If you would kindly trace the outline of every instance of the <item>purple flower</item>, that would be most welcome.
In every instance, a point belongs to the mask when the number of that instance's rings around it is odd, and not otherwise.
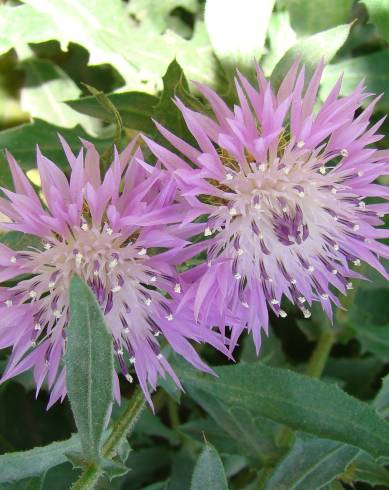
[[[282,304],[285,297],[299,308],[307,319],[310,315],[310,307],[314,301],[320,302],[328,317],[332,315],[332,303],[339,306],[336,290],[344,294],[353,287],[351,279],[363,277],[355,269],[364,261],[388,277],[378,257],[389,257],[388,247],[376,240],[389,236],[388,231],[377,227],[383,224],[382,218],[388,211],[388,204],[383,202],[388,196],[387,188],[375,183],[376,178],[389,172],[389,153],[370,146],[382,138],[377,132],[383,120],[369,127],[369,120],[377,98],[362,111],[361,107],[369,95],[361,82],[350,95],[339,99],[341,78],[336,84],[327,98],[316,110],[318,92],[323,66],[318,67],[304,90],[304,70],[295,62],[275,93],[257,66],[258,89],[253,87],[239,72],[236,81],[236,89],[239,102],[232,111],[217,94],[206,86],[197,86],[212,108],[214,117],[191,110],[176,100],[188,127],[199,147],[194,148],[158,124],[159,131],[178,150],[176,154],[147,139],[149,147],[176,180],[181,193],[192,207],[184,222],[206,215],[203,234],[208,239],[181,251],[184,259],[205,249],[208,263],[196,266],[181,276],[189,285],[183,302],[193,301],[196,318],[209,323],[208,312],[219,315],[218,321],[223,328],[226,312],[236,318],[232,331],[232,348],[244,328],[252,332],[257,350],[261,347],[261,328],[267,332],[269,309],[282,318],[287,316]]]
[[[168,257],[174,258],[174,251],[188,245],[183,232],[195,233],[197,225],[187,230],[166,224],[179,221],[188,205],[175,202],[176,184],[159,166],[153,167],[141,162],[142,156],[134,141],[120,154],[115,152],[114,161],[101,180],[99,156],[93,145],[83,141],[86,151],[74,156],[66,141],[61,141],[71,168],[69,180],[56,165],[37,151],[37,162],[42,188],[39,197],[12,156],[7,154],[16,192],[4,189],[5,198],[0,198],[0,210],[10,221],[2,224],[4,228],[34,235],[41,240],[42,247],[15,252],[2,244],[0,250],[0,282],[14,280],[15,285],[0,288],[0,348],[12,346],[12,353],[2,381],[32,368],[38,393],[45,378],[51,391],[49,406],[66,396],[65,371],[61,362],[66,346],[66,328],[69,321],[69,305],[68,290],[71,277],[76,273],[90,285],[105,316],[106,323],[111,332],[117,361],[124,376],[132,383],[134,372],[150,404],[149,390],[156,388],[158,376],[169,374],[179,387],[180,382],[160,350],[159,339],[164,338],[172,348],[199,369],[209,371],[187,339],[206,342],[227,353],[220,334],[194,323],[193,315],[184,309],[176,313],[181,287],[174,269],[169,265]],[[151,250],[156,247],[171,249],[163,260]],[[115,374],[115,398],[120,399],[118,378]]]

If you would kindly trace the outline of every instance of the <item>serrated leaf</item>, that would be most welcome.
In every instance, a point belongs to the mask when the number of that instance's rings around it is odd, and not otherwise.
[[[278,488],[284,488],[290,490],[311,490],[314,488],[319,488],[329,483],[345,470],[350,463],[357,455],[359,451],[357,448],[333,441],[322,439],[298,437],[291,448],[285,456],[277,465],[264,486],[264,490],[272,490]]]
[[[0,490],[41,490],[43,486],[45,479],[44,473],[42,476],[33,477],[10,483],[6,483],[0,484]]]
[[[64,463],[67,460],[65,454],[66,452],[80,449],[80,440],[78,435],[73,435],[70,439],[63,441],[55,442],[43,447],[37,447],[31,450],[0,455],[0,482],[14,481],[38,475],[57,465]]]
[[[316,0],[313,2],[310,0],[288,0],[286,6],[290,14],[292,28],[297,32],[299,36],[304,36],[328,29],[347,22],[350,16],[353,0]]]
[[[95,144],[98,150],[104,149],[111,143],[112,139],[98,139],[90,137],[79,125],[71,129],[63,128],[51,125],[42,120],[36,119],[32,123],[23,125],[0,132],[0,184],[6,187],[10,187],[12,183],[8,166],[4,154],[4,149],[9,149],[25,171],[36,168],[36,145],[38,144],[43,154],[54,161],[58,165],[68,169],[68,163],[58,138],[58,132],[66,139],[72,149],[77,152],[80,150],[81,143],[79,138],[83,138],[90,141]]]
[[[364,80],[367,90],[372,93],[383,94],[376,107],[385,111],[389,109],[389,93],[387,93],[389,86],[389,76],[387,72],[383,67],[387,66],[389,62],[389,49],[383,49],[371,54],[346,59],[338,63],[328,65],[325,69],[322,81],[322,96],[325,97],[330,91],[341,74],[343,74],[342,86],[339,94],[343,96],[350,93],[357,85],[362,80]],[[369,98],[365,103],[371,102]]]
[[[89,117],[82,116],[63,103],[67,99],[75,98],[82,92],[77,86],[60,67],[46,60],[28,58],[21,63],[21,67],[25,73],[26,77],[24,86],[21,90],[21,105],[24,110],[30,113],[33,118],[43,119],[49,123],[63,127],[70,128],[80,123],[86,130],[90,131],[94,128]]]
[[[368,11],[370,21],[375,24],[378,30],[380,35],[387,41],[389,41],[389,0],[362,0],[366,7]]]
[[[279,86],[283,78],[296,58],[301,58],[301,63],[305,65],[307,78],[311,75],[316,65],[322,60],[328,63],[334,57],[336,53],[344,43],[349,35],[350,25],[341,25],[299,40],[288,50],[277,64],[272,73],[271,78],[274,86]]]
[[[155,134],[155,127],[151,119],[153,112],[153,108],[158,102],[157,98],[146,93],[140,92],[122,92],[124,93],[106,94],[106,96],[118,111],[122,119],[123,125],[127,128],[138,130],[150,134]],[[90,96],[74,100],[68,100],[66,103],[78,112],[89,115],[107,122],[115,123],[114,115],[99,104],[95,97]]]
[[[68,394],[73,413],[80,437],[84,456],[94,463],[99,460],[100,451],[103,432],[112,401],[113,391],[113,359],[112,338],[105,325],[101,310],[91,290],[79,277],[75,276],[71,281],[70,288],[70,321],[66,331],[68,339],[65,360]]]
[[[256,0],[230,0],[226,3],[219,0],[207,0],[205,8],[205,23],[210,37],[211,43],[217,55],[223,63],[233,69],[237,66],[244,69],[253,66],[253,59],[258,59],[263,53],[264,46],[268,27],[275,0],[263,0],[259,2]]]
[[[219,490],[228,490],[228,486],[223,464],[215,448],[208,444],[207,444],[200,455],[195,466],[192,478],[190,490],[202,490],[206,489]]]
[[[35,30],[31,33],[24,28],[17,38],[13,35],[11,39],[17,40],[21,43],[45,41],[49,39],[57,39],[64,51],[70,41],[85,47],[90,53],[90,64],[95,65],[109,63],[116,68],[126,81],[129,89],[136,90],[144,90],[155,92],[160,86],[160,78],[168,65],[176,55],[191,77],[206,82],[216,82],[215,63],[211,47],[205,42],[203,37],[198,37],[195,33],[191,40],[187,41],[171,31],[167,31],[162,34],[154,33],[131,20],[125,9],[126,5],[120,0],[58,0],[24,0],[29,7]],[[11,23],[24,24],[17,18],[18,12],[13,12],[6,19],[2,26],[5,32],[10,32],[15,26]],[[3,49],[7,50],[15,44],[3,42]],[[39,19],[41,23],[41,37],[35,25]],[[24,11],[23,20],[28,22]]]
[[[387,455],[389,451],[389,425],[368,405],[346,394],[336,386],[283,369],[271,367],[256,363],[216,368],[215,371],[219,377],[215,379],[186,368],[179,367],[181,377],[190,394],[194,390],[201,391],[221,404],[232,409],[238,407],[287,426],[319,437],[346,443],[362,449],[377,457]]]
[[[352,473],[352,477],[353,481],[364,482],[369,484],[373,486],[377,485],[381,485],[385,487],[389,488],[389,471],[382,465],[377,462],[369,455],[365,453],[360,453],[356,459],[353,463]]]

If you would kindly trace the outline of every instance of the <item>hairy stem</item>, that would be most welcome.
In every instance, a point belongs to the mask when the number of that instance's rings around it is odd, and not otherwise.
[[[134,426],[140,415],[145,405],[145,401],[144,396],[140,388],[137,388],[128,405],[114,424],[109,436],[103,445],[101,455],[104,458],[112,459],[116,456],[123,441],[132,431]],[[98,465],[91,465],[86,467],[76,482],[72,485],[71,490],[91,490],[95,488],[98,481],[104,473]]]
[[[330,352],[335,340],[335,333],[333,329],[324,329],[321,333],[317,344],[309,360],[306,373],[309,376],[319,379],[324,369]]]

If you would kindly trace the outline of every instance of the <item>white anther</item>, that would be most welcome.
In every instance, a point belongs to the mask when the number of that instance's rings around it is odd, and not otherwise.
[[[231,216],[235,216],[237,215],[237,211],[236,208],[233,207],[229,209],[229,213]]]
[[[233,175],[231,173],[227,173],[226,176],[226,180],[230,180],[229,181],[233,179]]]
[[[267,164],[263,163],[259,165],[258,164],[258,169],[262,171],[263,173],[266,169],[266,165]]]
[[[258,210],[261,209],[261,204],[260,203],[256,203],[254,206],[254,208]]]
[[[152,276],[150,279],[150,282],[156,282],[157,281],[157,277],[156,276]]]
[[[290,281],[292,285],[295,285],[297,283],[296,279],[291,279],[291,281]]]
[[[329,295],[325,293],[323,294],[321,294],[321,298],[324,300],[328,300],[329,299]]]
[[[364,243],[368,244],[372,242],[371,241],[369,238],[365,238],[364,241]]]
[[[174,292],[178,294],[182,293],[181,292],[181,285],[178,283],[176,283],[174,287]]]
[[[116,352],[117,352],[118,355],[123,355],[123,353],[124,353],[122,348],[118,348]]]
[[[5,301],[5,305],[8,307],[11,307],[13,304],[12,300],[9,299]]]
[[[287,175],[290,173],[290,169],[289,167],[285,167],[283,170],[284,174]]]
[[[276,305],[280,303],[279,302],[277,299],[273,298],[272,300],[271,298],[271,303],[272,305]]]
[[[136,363],[136,359],[133,355],[132,357],[130,357],[129,361],[131,364],[135,364]]]
[[[29,293],[30,298],[34,299],[35,298],[37,297],[37,292],[35,290],[31,290]]]
[[[381,212],[378,212],[377,215],[377,217],[382,218],[386,215],[385,214]]]
[[[297,298],[299,302],[300,303],[302,304],[305,303],[306,299],[304,296],[300,296]]]
[[[117,259],[113,259],[113,260],[109,262],[109,268],[111,269],[115,268],[118,264],[118,260]]]
[[[173,320],[173,316],[170,312],[170,314],[166,315],[166,319],[169,321],[172,321]]]
[[[236,251],[236,253],[239,257],[240,256],[244,253],[244,250],[240,248]]]
[[[108,226],[105,230],[105,231],[110,237],[113,233],[113,229],[109,227]]]
[[[364,209],[365,209],[366,205],[367,204],[363,201],[360,201],[358,204],[359,208]]]
[[[334,216],[333,218],[335,222],[337,222],[339,218],[337,217],[339,216]]]
[[[48,284],[49,289],[51,289],[55,286],[55,282],[54,281],[50,281]]]
[[[303,148],[305,146],[305,142],[303,140],[299,140],[301,141],[298,141],[296,146],[298,146],[296,147],[300,149]]]
[[[346,289],[349,290],[353,289],[353,285],[352,282],[348,282],[346,285]]]
[[[339,249],[339,245],[338,244],[334,244],[333,248],[334,248],[335,251],[338,251]]]
[[[337,275],[338,272],[337,269],[332,269],[332,271],[331,271],[333,275]]]
[[[305,318],[310,318],[311,316],[311,312],[309,310],[305,309],[301,310],[303,311],[303,314]]]
[[[247,302],[243,302],[241,303],[243,307],[248,308],[249,308],[249,306]]]
[[[349,154],[348,150],[344,148],[345,149],[341,149],[340,153],[343,157],[347,157]]]
[[[35,340],[31,341],[31,347],[36,347],[37,344]]]
[[[207,264],[207,265],[209,269],[212,265],[212,261],[208,261]]]
[[[305,195],[305,193],[301,191],[302,192],[299,191],[298,193],[299,197],[303,198]]]
[[[236,273],[235,272],[234,277],[236,280],[240,280],[242,276],[241,275],[240,273]]]
[[[325,166],[321,166],[319,169],[320,173],[323,175],[327,174],[326,173],[326,168]]]
[[[210,236],[212,235],[212,231],[210,227],[206,227],[204,231],[204,236]]]
[[[14,262],[15,264],[17,260],[15,256],[13,256],[10,258],[10,262],[14,264]]]
[[[160,332],[158,330],[155,334],[154,332],[154,337],[159,337],[160,336]]]
[[[307,270],[311,273],[315,271],[315,270],[314,266],[310,265],[309,265]]]
[[[160,360],[164,357],[163,356],[161,353],[157,355],[157,359]]]
[[[283,207],[282,210],[285,214],[288,210],[288,208],[287,207]]]
[[[41,331],[42,327],[41,327],[40,323],[36,323],[34,326],[34,330],[37,331]]]
[[[128,327],[125,327],[123,330],[124,333],[127,334],[131,331],[130,330]]]
[[[332,193],[335,194],[337,193],[337,190],[334,186],[331,190]]]
[[[281,318],[285,318],[287,317],[287,313],[283,310],[281,309],[279,312],[279,314]]]
[[[99,271],[98,270],[94,270],[93,274],[94,276],[98,276],[99,275]]]
[[[114,286],[111,290],[112,293],[114,293],[118,292],[122,289],[121,286],[117,285],[118,286]]]
[[[127,374],[126,372],[125,377],[129,383],[133,383],[133,378],[128,372]]]
[[[144,301],[145,305],[150,306],[152,302],[151,298],[146,298]]]
[[[61,318],[62,314],[60,310],[57,309],[53,311],[53,316],[57,319]]]
[[[146,255],[147,251],[147,250],[146,248],[142,248],[138,253],[138,255],[142,256]]]
[[[53,246],[49,243],[44,243],[44,249],[46,250],[50,250],[52,247]]]
[[[357,259],[353,261],[353,264],[356,266],[360,266],[361,264],[361,263],[360,259]]]
[[[361,227],[357,224],[356,223],[353,227],[353,231],[358,231],[360,228]]]
[[[80,265],[82,261],[83,257],[84,256],[80,253],[77,253],[75,256],[75,260],[77,265]]]
[[[88,231],[89,229],[89,227],[87,223],[83,223],[81,226],[81,229],[84,231]]]
[[[364,172],[362,171],[358,171],[357,173],[358,177],[362,177],[364,174]]]

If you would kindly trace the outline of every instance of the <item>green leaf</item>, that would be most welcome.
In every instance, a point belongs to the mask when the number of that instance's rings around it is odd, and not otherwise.
[[[373,406],[377,409],[382,416],[386,418],[389,417],[389,374],[382,379],[382,384],[380,390],[377,395],[373,402]]]
[[[206,489],[219,490],[228,490],[228,486],[223,464],[217,451],[211,445],[207,444],[198,459],[194,470],[190,490],[202,490]]]
[[[151,32],[147,26],[137,25],[126,12],[126,4],[120,0],[71,0],[24,0],[28,5],[34,29],[32,33],[24,27],[19,36],[11,35],[12,42],[1,42],[4,52],[17,43],[36,42],[57,39],[64,51],[70,41],[85,47],[90,53],[90,64],[95,65],[109,63],[126,79],[128,88],[135,90],[146,90],[154,93],[160,86],[160,78],[168,65],[175,56],[194,79],[212,83],[216,81],[215,64],[211,47],[202,35],[198,36],[198,21],[193,39],[187,41],[169,30],[161,34]],[[4,31],[8,32],[24,22],[29,22],[27,15],[23,11],[23,21],[16,19],[19,7],[14,7],[15,11],[8,15],[2,25]],[[41,37],[36,26],[39,20],[41,27]]]
[[[276,447],[275,439],[280,427],[273,422],[262,417],[260,413],[253,413],[246,408],[243,404],[227,404],[212,395],[204,390],[195,388],[190,382],[187,386],[191,397],[198,403],[211,415],[215,423],[221,427],[231,438],[235,440],[239,447],[239,452],[246,455],[254,461],[259,461],[264,463],[270,460],[276,460],[280,455],[280,449]]]
[[[223,406],[227,406],[231,410],[238,408],[248,411],[295,429],[320,437],[346,443],[361,448],[375,456],[386,456],[389,452],[389,425],[368,405],[347,395],[336,386],[283,369],[271,367],[256,363],[216,368],[215,371],[219,377],[215,379],[188,369],[180,368],[180,374],[190,394],[194,390],[200,391],[213,398]]]
[[[376,25],[380,35],[388,42],[389,40],[389,0],[362,0],[366,6],[369,14],[369,20]]]
[[[113,391],[113,360],[112,337],[106,328],[100,308],[90,288],[78,277],[73,277],[70,286],[70,321],[67,329],[68,339],[65,360],[68,394],[76,423],[80,436],[84,456],[92,461],[98,461],[104,427],[112,401]]]
[[[263,52],[267,31],[275,1],[276,0],[262,0],[260,3],[256,0],[230,0],[226,3],[219,0],[207,0],[205,8],[205,21],[212,45],[217,55],[223,63],[233,69],[237,66],[244,68],[251,67],[255,58],[259,58]]]
[[[38,475],[57,465],[64,463],[66,459],[65,453],[69,451],[80,449],[80,440],[78,435],[73,435],[70,439],[59,442],[55,442],[43,447],[37,447],[31,450],[0,455],[0,482],[14,481]]]
[[[347,39],[350,29],[350,25],[340,25],[338,26],[318,33],[308,37],[298,40],[293,47],[288,50],[277,64],[273,71],[271,78],[274,85],[278,87],[286,73],[296,58],[301,58],[301,62],[306,66],[306,75],[309,76],[313,73],[315,66],[322,60],[328,63],[334,56]]]
[[[55,161],[58,166],[68,168],[68,163],[58,138],[58,132],[66,139],[72,149],[79,152],[81,144],[79,138],[84,138],[95,144],[98,150],[104,149],[107,145],[111,143],[111,139],[97,139],[90,137],[79,125],[72,129],[67,129],[51,125],[42,120],[36,119],[32,123],[23,125],[0,132],[0,150],[9,149],[25,171],[36,168],[36,145],[38,144],[43,154]],[[2,151],[0,151],[0,185],[8,187],[12,184],[7,162]]]
[[[24,479],[16,482],[0,484],[0,490],[41,490],[43,486],[45,479],[45,475],[30,478]]]
[[[277,465],[265,485],[264,490],[272,490],[278,488],[284,488],[290,490],[311,490],[314,488],[320,488],[334,479],[340,474],[344,472],[351,461],[355,458],[359,451],[358,449],[338,442],[322,439],[306,438],[298,437],[289,451],[281,461]]]
[[[351,8],[353,4],[353,0],[316,0],[313,2],[310,0],[288,0],[285,5],[289,11],[291,20],[291,24],[294,30],[301,36],[309,35],[346,23],[349,19],[351,12]]]
[[[345,95],[350,93],[363,78],[368,91],[379,94],[384,94],[376,106],[381,110],[389,110],[389,74],[385,68],[389,63],[389,49],[383,49],[374,53],[347,59],[338,63],[327,66],[323,74],[322,87],[322,96],[328,94],[341,74],[343,74],[343,80],[340,95]]]
[[[49,61],[37,59],[29,58],[21,63],[21,67],[26,75],[25,83],[21,91],[21,103],[22,109],[30,113],[31,117],[42,119],[52,124],[68,128],[73,127],[77,124],[81,124],[88,131],[94,130],[90,118],[81,115],[62,102],[68,99],[76,98],[82,91],[76,85],[67,75],[62,69]]]
[[[137,130],[150,134],[155,134],[155,127],[151,119],[153,112],[153,108],[158,102],[157,98],[146,93],[138,92],[122,92],[124,93],[107,94],[106,96],[118,111],[121,117],[124,127]],[[74,100],[70,100],[66,102],[72,108],[81,113],[86,114],[104,121],[114,123],[115,119],[113,114],[102,106],[92,95]]]
[[[42,242],[37,236],[24,233],[16,231],[9,231],[11,232],[1,233],[0,236],[0,242],[14,250],[24,250],[27,248],[32,246],[36,248],[42,248]]]
[[[373,486],[377,485],[381,485],[389,489],[389,471],[385,467],[374,460],[371,456],[363,452],[358,455],[352,466],[352,477],[353,481],[365,482]]]
[[[11,7],[7,5],[0,5],[0,53],[4,53],[16,46],[28,43],[37,43],[56,38],[57,34],[55,26],[50,20],[50,16],[38,12],[32,7],[28,5],[22,5],[15,7]]]

